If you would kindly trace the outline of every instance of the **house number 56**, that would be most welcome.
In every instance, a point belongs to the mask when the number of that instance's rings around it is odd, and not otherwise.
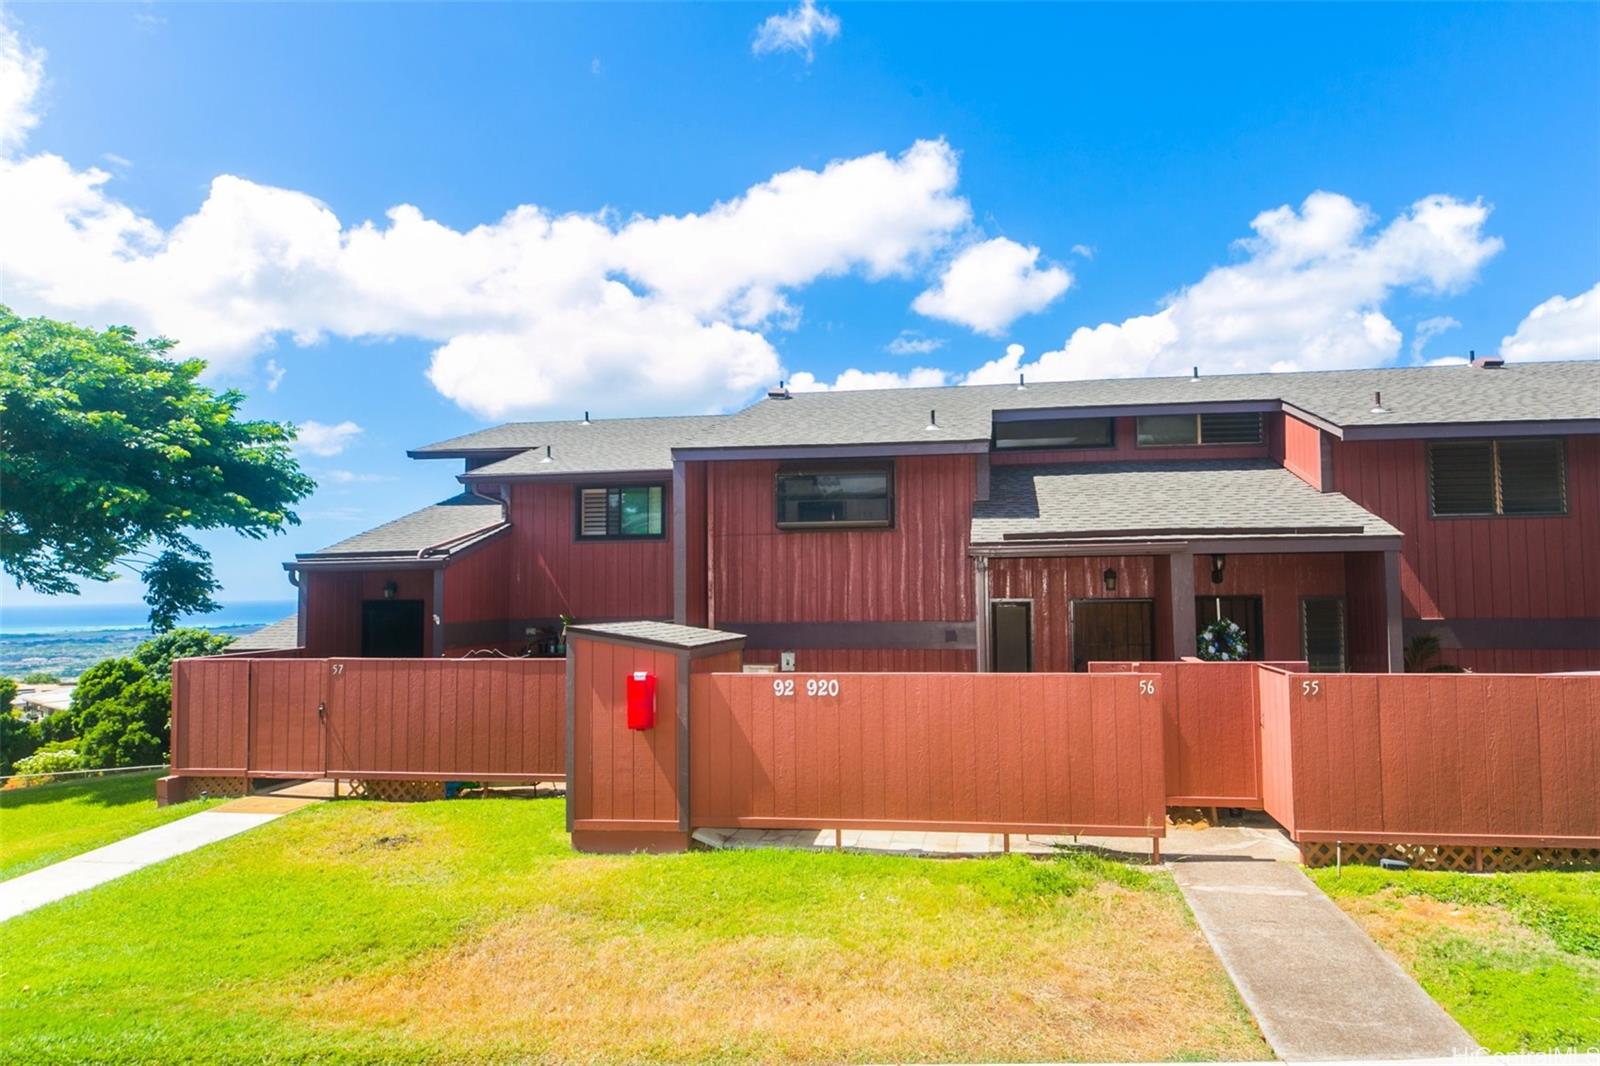
[[[1139,691],[1141,695],[1154,695],[1156,690],[1155,682],[1150,680],[1141,680],[1139,683]]]

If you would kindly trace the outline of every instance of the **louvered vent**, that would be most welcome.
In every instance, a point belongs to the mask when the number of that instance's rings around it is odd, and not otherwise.
[[[1566,513],[1564,451],[1562,440],[1549,438],[1443,442],[1430,444],[1428,452],[1432,513],[1437,516],[1556,515]]]
[[[1262,419],[1259,413],[1239,414],[1203,414],[1200,418],[1200,441],[1205,444],[1251,444],[1260,443],[1262,436]]]
[[[601,488],[582,490],[580,535],[602,537],[606,535],[608,530],[608,490]]]
[[[1310,598],[1302,601],[1303,652],[1311,670],[1317,672],[1344,672],[1346,659],[1344,601],[1336,598]]]

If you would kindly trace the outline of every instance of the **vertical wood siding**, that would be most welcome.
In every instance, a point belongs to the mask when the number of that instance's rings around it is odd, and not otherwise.
[[[1263,414],[1263,442],[1252,445],[1198,445],[1142,448],[1137,446],[1136,417],[1115,418],[1115,442],[1112,448],[1085,448],[1054,450],[1012,450],[992,452],[991,463],[995,465],[1071,464],[1075,463],[1189,460],[1215,460],[1269,458],[1277,447],[1281,452],[1282,415]]]
[[[796,649],[796,670],[813,672],[822,671],[859,672],[876,671],[909,672],[960,672],[976,670],[976,652],[971,650],[949,649]],[[745,652],[744,661],[753,664],[775,664],[779,662],[780,651],[776,649],[750,649]]]
[[[1293,752],[1289,714],[1289,677],[1285,671],[1256,664],[1256,706],[1260,724],[1259,746],[1261,791],[1264,810],[1292,835],[1295,827]]]
[[[678,830],[678,653],[572,636],[569,645],[573,671],[574,772],[569,783],[568,798],[574,829],[673,831]],[[654,728],[630,731],[626,725],[626,679],[633,671],[651,671],[657,680]]]
[[[1385,581],[1384,554],[1377,552],[1352,552],[1345,556],[1347,667],[1352,672],[1380,673],[1389,671],[1388,624],[1388,592]]]
[[[251,776],[532,780],[565,776],[565,662],[561,660],[263,659],[231,657],[182,660],[174,665],[174,774],[205,776],[216,770]]]
[[[518,483],[512,486],[511,521],[510,609],[514,618],[550,619],[564,613],[581,620],[670,619],[673,611],[670,474],[642,479],[641,483],[665,483],[666,539],[576,542],[573,511],[574,485]]]
[[[876,674],[697,675],[692,681],[690,814],[693,826],[897,828],[987,831],[1090,832],[1158,837],[1164,834],[1160,694],[1141,695],[1139,682],[1160,682],[1150,675]],[[806,696],[807,680],[837,681],[838,696]],[[795,682],[795,696],[780,697],[774,693],[774,681]]]
[[[1213,585],[1211,555],[1194,556],[1194,584],[1196,596],[1258,596],[1262,598],[1264,647],[1258,651],[1268,660],[1295,660],[1303,656],[1300,603],[1303,597],[1340,597],[1346,595],[1346,569],[1344,553],[1283,553],[1244,555],[1227,554],[1222,585]],[[1353,625],[1347,608],[1347,630]]]
[[[433,572],[429,570],[373,570],[369,571],[307,571],[302,574],[306,595],[306,631],[305,654],[312,657],[357,656],[361,654],[362,622],[362,601],[382,598],[385,582],[393,581],[397,586],[396,599],[422,600],[425,623],[425,650],[429,650],[431,627],[426,622],[433,614]]]
[[[445,624],[508,619],[510,585],[507,579],[510,572],[514,553],[512,534],[506,533],[452,560],[444,573],[444,609],[442,617]]]
[[[1156,655],[1163,658],[1171,656],[1170,617],[1161,604],[1169,597],[1164,583],[1158,580],[1157,560],[1150,556],[1081,556],[1077,557],[991,558],[988,569],[991,598],[1032,599],[1033,652],[1034,669],[1042,672],[1067,672],[1072,669],[1073,657],[1070,645],[1069,604],[1076,599],[1155,599],[1157,610],[1155,626]],[[1108,568],[1117,570],[1118,585],[1115,593],[1104,590],[1103,573]]]
[[[1323,430],[1286,413],[1282,418],[1282,451],[1281,456],[1284,467],[1315,488],[1321,490],[1325,489],[1323,465]]]
[[[1600,677],[1433,675],[1278,675],[1262,683],[1283,690],[1262,703],[1269,754],[1269,812],[1290,828],[1295,839],[1486,845],[1600,846]],[[1292,807],[1285,812],[1279,767],[1286,734],[1291,758]]]
[[[687,531],[685,557],[686,586],[685,591],[686,617],[681,621],[692,626],[706,626],[708,622],[707,598],[708,586],[707,529],[707,464],[703,462],[684,463],[685,506]]]
[[[708,464],[714,623],[752,622],[972,620],[974,609],[972,566],[967,554],[972,506],[976,490],[975,465],[971,455],[898,456],[895,461],[895,525],[891,529],[782,531],[776,528],[774,492],[778,463],[770,461],[731,461]]]
[[[1432,518],[1430,510],[1425,441],[1338,442],[1333,453],[1337,490],[1404,531],[1401,580],[1406,618],[1567,618],[1600,616],[1600,434],[1566,437],[1568,514],[1558,517],[1510,518]],[[1590,652],[1586,664],[1594,666],[1600,653]]]

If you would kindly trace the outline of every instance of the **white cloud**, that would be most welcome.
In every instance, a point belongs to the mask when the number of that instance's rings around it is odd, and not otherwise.
[[[206,358],[216,374],[238,376],[260,354],[286,339],[305,346],[326,338],[420,338],[436,344],[427,377],[442,394],[483,417],[582,410],[601,396],[614,410],[711,411],[739,403],[782,373],[777,352],[761,331],[797,323],[796,292],[820,278],[856,274],[871,280],[912,275],[970,225],[971,208],[958,193],[958,157],[948,143],[920,140],[898,156],[881,152],[780,173],[700,213],[626,218],[611,211],[558,215],[528,204],[473,229],[454,230],[407,204],[393,207],[380,222],[347,223],[312,195],[221,174],[196,210],[166,229],[116,197],[113,176],[100,168],[77,169],[57,155],[0,153],[0,263],[8,302],[20,310],[93,324],[122,323],[180,340],[182,354]],[[37,87],[31,80],[8,112],[20,138]]]
[[[941,338],[927,337],[914,330],[904,330],[886,345],[886,349],[889,353],[897,355],[921,355],[930,353],[942,347],[946,342]]]
[[[330,457],[342,453],[364,429],[354,422],[346,420],[336,424],[326,424],[311,419],[297,425],[297,439],[294,446],[296,451],[321,457]]]
[[[1251,224],[1256,235],[1239,242],[1243,261],[1212,269],[1201,280],[1170,297],[1158,312],[1076,330],[1061,349],[1047,352],[1030,365],[1008,355],[978,368],[965,379],[971,383],[1012,382],[1020,370],[1039,380],[1184,373],[1195,363],[1210,373],[1361,367],[1391,363],[1400,351],[1402,335],[1382,311],[1383,302],[1398,288],[1450,294],[1475,281],[1481,265],[1503,247],[1500,239],[1483,235],[1490,207],[1445,196],[1425,197],[1375,233],[1372,213],[1342,195],[1318,191],[1297,209],[1285,206],[1258,215]]]
[[[1418,322],[1410,347],[1410,355],[1414,362],[1420,360],[1422,352],[1430,340],[1443,333],[1460,326],[1460,322],[1451,316],[1441,315],[1427,318]]]
[[[1571,299],[1558,295],[1536,306],[1519,324],[1513,334],[1502,339],[1499,354],[1509,360],[1523,361],[1600,358],[1600,283]]]
[[[286,369],[280,366],[275,359],[269,359],[265,363],[264,370],[266,377],[266,387],[269,392],[275,392],[279,386],[286,373]]]
[[[1074,245],[1070,248],[1071,253],[1085,259],[1093,259],[1094,255],[1094,247],[1085,244],[1079,243]]]
[[[808,64],[813,61],[815,45],[819,39],[833,40],[840,34],[841,20],[826,8],[818,8],[812,0],[802,0],[801,4],[781,14],[770,16],[758,27],[752,45],[752,52],[758,56],[787,51],[803,55]]]
[[[1040,249],[1000,237],[974,244],[961,251],[946,267],[937,284],[917,296],[911,307],[920,314],[969,326],[980,333],[999,336],[1016,318],[1042,310],[1067,290],[1073,281],[1069,272],[1058,266],[1039,267]]]
[[[397,480],[395,476],[378,474],[360,473],[342,469],[332,469],[316,472],[314,476],[319,480],[342,484],[371,483],[391,482]]]
[[[101,158],[105,161],[117,167],[125,169],[133,166],[132,160],[113,152],[103,152]]]
[[[26,46],[0,10],[0,152],[13,148],[24,141],[28,133],[38,122],[38,114],[35,108],[36,98],[43,82],[45,53],[41,50]]]
[[[935,387],[951,384],[950,375],[945,371],[932,368],[918,367],[904,374],[891,371],[862,371],[854,368],[845,370],[831,384],[818,379],[810,372],[797,372],[786,382],[792,392],[848,391],[910,387]]]

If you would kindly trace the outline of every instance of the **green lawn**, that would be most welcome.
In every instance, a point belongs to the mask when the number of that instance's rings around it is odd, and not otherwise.
[[[1366,867],[1346,867],[1341,876],[1329,868],[1313,872],[1316,882],[1359,921],[1486,1049],[1498,1052],[1541,1052],[1600,1045],[1600,873],[1556,871],[1486,876],[1410,871],[1392,872]]]
[[[783,851],[700,852],[673,856],[581,856],[569,850],[561,800],[485,799],[402,805],[346,801],[322,804],[8,922],[0,946],[0,1061],[692,1061],[813,1061],[1263,1058],[1267,1052],[1165,873],[1093,858],[950,860]]]
[[[63,780],[33,787],[0,791],[0,881],[63,859],[86,852],[203,809],[210,803],[199,801],[157,809],[155,802],[155,784],[159,771],[76,780]]]

